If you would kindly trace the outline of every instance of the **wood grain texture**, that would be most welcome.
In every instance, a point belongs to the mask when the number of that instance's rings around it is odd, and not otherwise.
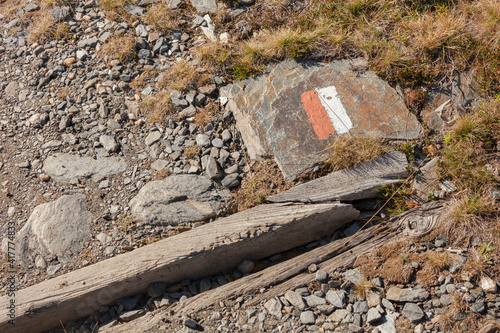
[[[4,297],[0,298],[0,332],[25,333],[42,332],[60,325],[60,322],[65,322],[88,316],[104,305],[110,304],[118,298],[143,292],[150,283],[157,281],[172,283],[188,278],[194,279],[214,274],[237,265],[244,259],[258,260],[320,238],[328,234],[357,217],[359,212],[350,205],[335,203],[309,205],[283,204],[262,205],[216,221],[130,252],[57,277],[36,285],[20,290],[16,294],[16,326],[8,324],[7,307],[10,298]]]
[[[406,169],[408,164],[404,153],[395,151],[382,156],[374,160],[361,164],[357,167],[341,170],[303,184],[297,186],[291,189],[269,197],[267,201],[274,202],[299,202],[312,203],[339,200],[355,200],[374,197],[377,195],[377,190],[383,186],[397,183],[402,179],[408,176]]]
[[[324,272],[330,272],[347,268],[351,266],[359,255],[366,254],[391,241],[405,237],[414,237],[426,235],[439,225],[443,209],[442,205],[436,202],[432,202],[411,210],[385,223],[362,230],[351,237],[337,240],[289,260],[225,285],[190,298],[165,309],[157,309],[150,315],[125,324],[115,326],[103,331],[107,333],[124,333],[137,331],[146,332],[158,332],[158,327],[163,325],[162,319],[170,313],[174,313],[179,316],[192,314],[208,308],[219,302],[237,298],[242,295],[254,295],[253,299],[243,306],[252,306],[274,297],[283,295],[288,290],[307,285],[315,279],[315,274],[308,273],[307,269],[310,264],[317,264]],[[266,292],[260,293],[261,288],[267,288]]]

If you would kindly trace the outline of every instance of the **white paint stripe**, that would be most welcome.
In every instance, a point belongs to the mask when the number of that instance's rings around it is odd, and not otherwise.
[[[315,89],[319,96],[320,100],[328,115],[334,127],[336,132],[339,134],[347,133],[353,126],[349,116],[347,114],[346,110],[343,105],[337,94],[336,88],[333,86],[323,88]]]

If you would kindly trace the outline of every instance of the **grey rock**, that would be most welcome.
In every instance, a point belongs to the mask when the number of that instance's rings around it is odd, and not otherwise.
[[[30,3],[28,4],[23,8],[26,13],[31,12],[39,10],[39,6],[37,4],[33,3]]]
[[[99,157],[95,159],[86,156],[82,157],[70,154],[58,153],[48,157],[44,162],[42,170],[57,181],[64,182],[69,182],[76,179],[93,177],[93,180],[100,179],[123,173],[126,169],[127,165],[122,159],[115,157]]]
[[[209,147],[210,145],[210,139],[208,135],[204,134],[198,134],[196,137],[196,141],[197,145],[201,146],[202,147]]]
[[[374,308],[372,308],[368,310],[366,322],[370,324],[371,324],[378,321],[382,318],[381,314]]]
[[[366,301],[358,301],[353,304],[353,312],[358,313],[367,313],[369,310],[369,308]]]
[[[439,298],[441,304],[446,307],[447,306],[448,306],[452,303],[453,299],[453,297],[451,295],[447,294],[440,296],[440,300]]]
[[[192,319],[188,317],[184,318],[184,323],[183,321],[184,326],[188,327],[192,329],[195,329],[197,326],[197,322]]]
[[[213,141],[212,139],[212,145],[217,148],[222,148],[224,145],[223,141],[221,139],[217,138],[216,137]]]
[[[430,293],[424,289],[403,289],[395,286],[391,286],[387,292],[386,298],[391,301],[400,302],[422,302],[428,299]]]
[[[406,303],[402,311],[403,315],[404,315],[413,322],[416,322],[420,320],[424,317],[424,313],[420,307],[417,304],[413,303]]]
[[[57,264],[55,265],[51,265],[47,267],[47,274],[49,275],[53,275],[60,269],[62,265],[61,264]]]
[[[199,289],[200,293],[204,292],[210,289],[212,285],[210,280],[205,278],[200,281],[200,287]]]
[[[83,48],[95,48],[97,44],[99,41],[97,38],[93,37],[94,38],[89,38],[82,40],[81,39],[78,43],[78,47]]]
[[[150,50],[146,49],[140,49],[137,55],[139,59],[147,59],[152,58],[152,54]]]
[[[55,19],[59,21],[62,21],[69,17],[70,12],[70,8],[66,6],[63,7],[57,6],[58,7],[54,7],[50,12],[51,16]]]
[[[470,308],[471,311],[477,313],[482,313],[484,312],[486,308],[485,306],[485,302],[481,302],[483,301],[479,302],[478,302],[472,305]]]
[[[181,4],[183,0],[167,0],[168,7],[172,9],[177,9],[180,4]]]
[[[190,1],[193,6],[197,11],[198,12],[210,12],[212,13],[217,11],[217,5],[216,0],[190,0]]]
[[[125,312],[120,315],[120,319],[125,322],[128,322],[138,318],[146,314],[146,310],[142,309],[138,309],[140,310],[134,310]]]
[[[147,292],[150,297],[155,298],[160,296],[164,294],[166,290],[167,286],[167,284],[163,282],[156,282],[149,284],[147,288]]]
[[[225,176],[221,182],[221,184],[225,187],[229,189],[240,185],[239,175],[237,173],[233,173],[226,176]]]
[[[345,307],[346,303],[346,295],[345,291],[341,290],[330,290],[326,293],[325,297],[328,302],[337,308],[341,309]]]
[[[26,223],[16,236],[17,245],[19,243],[17,256],[20,260],[21,264],[26,265],[32,262],[30,251],[33,251],[43,257],[57,256],[60,261],[65,262],[71,259],[70,253],[76,253],[82,248],[83,244],[90,236],[90,223],[92,219],[92,214],[85,209],[85,195],[79,194],[74,195],[65,195],[53,202],[42,204],[36,207]]]
[[[148,146],[150,146],[155,143],[159,141],[161,138],[161,133],[157,131],[152,131],[154,132],[149,133],[146,138],[145,140],[145,144]]]
[[[382,306],[386,309],[391,311],[395,311],[395,309],[392,303],[388,300],[384,298],[383,300],[382,298]]]
[[[46,268],[47,266],[46,262],[43,257],[39,255],[35,260],[35,267],[39,268],[37,269],[42,269],[42,270]]]
[[[352,314],[348,310],[344,309],[338,309],[332,314],[328,317],[332,320],[332,322],[345,324],[352,323],[354,322],[354,318]]]
[[[167,167],[169,162],[165,160],[159,159],[157,160],[151,164],[151,169],[158,171],[160,171]]]
[[[221,178],[224,174],[224,173],[216,159],[212,156],[208,156],[207,162],[205,166],[207,176],[213,179],[217,179]]]
[[[140,24],[136,26],[135,30],[138,37],[146,37],[148,36],[148,32],[144,26],[145,25]]]
[[[255,266],[254,262],[249,260],[244,260],[237,266],[238,270],[244,274],[248,274],[252,272]]]
[[[264,305],[264,306],[268,311],[269,313],[279,319],[283,318],[282,317],[282,311],[281,313],[282,307],[282,303],[276,298],[275,298],[268,300]]]
[[[143,221],[153,224],[158,224],[175,225],[179,223],[183,223],[201,221],[214,216],[225,200],[229,199],[230,193],[226,190],[217,190],[213,182],[205,177],[194,175],[173,175],[159,181],[154,181],[149,183],[142,187],[137,196],[132,199],[129,204],[133,215]]]
[[[76,55],[77,59],[83,61],[87,59],[89,55],[88,54],[85,50],[78,50],[76,53]]]
[[[128,12],[132,15],[141,16],[145,14],[146,10],[143,8],[131,4],[127,4],[124,6],[127,11]]]
[[[305,296],[305,300],[308,306],[314,308],[320,305],[324,305],[326,304],[326,300],[324,298],[316,296],[316,295]]]
[[[99,139],[99,141],[107,152],[110,153],[117,152],[119,147],[115,140],[114,137],[107,135],[101,135]]]
[[[364,278],[362,274],[356,269],[351,269],[347,271],[343,274],[343,275],[346,280],[349,281],[354,284],[362,283],[364,280]]]
[[[316,280],[323,283],[324,282],[326,282],[328,278],[328,274],[320,269],[321,270],[317,270],[315,274],[316,276]]]
[[[312,311],[305,311],[300,313],[300,320],[302,324],[308,325],[315,324],[316,318],[316,317]]]
[[[286,300],[290,302],[293,306],[302,311],[303,310],[305,309],[306,305],[302,296],[297,293],[294,291],[289,290],[284,295]]]
[[[121,298],[117,300],[117,304],[120,305],[122,305],[125,311],[129,311],[135,308],[142,297],[142,294],[138,294],[133,296]]]

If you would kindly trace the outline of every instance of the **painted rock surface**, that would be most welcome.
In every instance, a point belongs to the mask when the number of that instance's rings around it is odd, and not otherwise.
[[[234,113],[240,131],[251,158],[256,159],[274,156],[286,179],[291,180],[308,170],[328,155],[328,148],[337,136],[342,135],[366,136],[370,135],[391,139],[413,139],[422,135],[422,129],[416,117],[408,111],[401,96],[384,81],[370,71],[356,71],[352,68],[367,68],[363,59],[348,61],[339,61],[328,64],[311,63],[301,64],[291,60],[280,63],[267,75],[245,80],[225,87],[220,94],[228,99],[228,106]]]

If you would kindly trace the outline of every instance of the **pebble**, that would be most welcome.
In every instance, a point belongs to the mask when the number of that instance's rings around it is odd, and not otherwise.
[[[315,324],[316,317],[312,311],[305,311],[300,313],[300,320],[302,324],[308,325]]]

